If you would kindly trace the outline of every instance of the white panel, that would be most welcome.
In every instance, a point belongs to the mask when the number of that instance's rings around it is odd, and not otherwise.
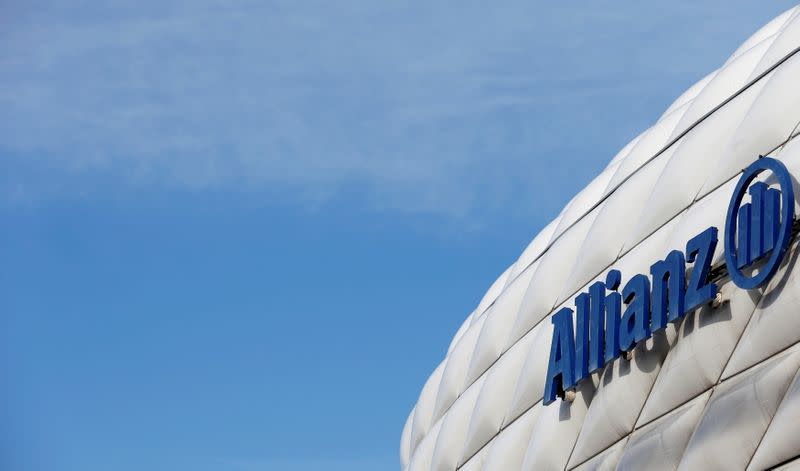
[[[798,9],[797,7],[793,7],[772,20],[760,29],[744,42],[731,56],[726,63],[734,60],[743,53],[770,36],[777,34],[780,29],[784,26],[791,15],[795,13]]]
[[[749,291],[738,288],[731,281],[719,286],[720,292],[730,301],[716,308],[707,305],[687,315],[680,324],[677,341],[668,354],[640,417],[638,425],[645,424],[671,410],[693,397],[708,389],[718,381],[725,366],[760,297],[760,293],[756,290]]]
[[[538,268],[533,275],[530,285],[525,295],[518,315],[511,333],[511,342],[520,338],[546,316],[555,306],[563,284],[575,264],[578,251],[592,223],[599,212],[603,208],[602,204],[564,233],[548,250],[543,256]]]
[[[794,460],[769,471],[796,471],[800,470],[800,458]]]
[[[704,77],[688,89],[673,102],[662,115],[659,119],[660,121],[671,114],[676,109],[687,104],[695,98],[710,81],[714,78],[718,71],[719,70],[715,70]]]
[[[631,362],[621,357],[605,367],[599,382],[600,385],[586,417],[570,462],[570,467],[581,463],[601,451],[633,430],[635,423],[659,370],[660,365],[675,337],[674,327],[670,325],[665,329],[654,334],[652,338],[638,344],[634,350]]]
[[[554,237],[558,237],[574,223],[580,218],[584,216],[601,198],[619,164],[612,164],[607,168],[579,193],[573,199],[560,219],[559,224],[554,233]]]
[[[591,227],[580,249],[578,259],[581,263],[576,264],[564,285],[559,299],[566,299],[574,295],[578,290],[610,265],[619,256],[625,241],[625,234],[630,234],[641,216],[647,197],[669,156],[663,155],[652,161],[631,177],[628,181],[609,196]]]
[[[690,440],[678,469],[690,471],[699,469],[728,471],[734,469],[744,469],[751,458],[755,450],[800,364],[800,355],[796,348],[784,352],[776,357],[724,382],[714,391],[702,418]]]
[[[504,425],[514,420],[536,403],[542,399],[553,326],[549,319],[545,319],[519,341],[529,344],[526,358],[516,384],[516,388],[511,403],[505,415]]]
[[[410,453],[413,454],[418,445],[428,432],[433,421],[433,411],[436,398],[444,370],[447,362],[447,358],[444,359],[431,374],[423,387],[415,407],[414,419],[412,429],[410,443]]]
[[[797,263],[797,241],[795,241],[784,259],[784,263],[769,283],[765,292],[750,320],[723,374],[724,379],[745,369],[800,340],[800,315],[798,315],[798,306],[800,302],[800,270]]]
[[[774,151],[770,156],[783,161],[790,173],[794,174],[794,172],[800,171],[800,125],[798,128],[793,134],[792,139]],[[796,214],[800,205],[796,198]],[[793,175],[795,181],[797,181],[797,175]]]
[[[774,152],[773,156],[780,159],[784,164],[792,175],[795,183],[795,188],[797,188],[797,180],[800,173],[800,140],[797,133],[800,133],[800,125],[793,138]],[[795,191],[795,209],[796,215],[800,210],[800,196],[797,196],[798,191]],[[767,183],[771,185],[775,183],[773,176],[769,179],[767,179]]]
[[[502,293],[493,306],[487,313],[487,317],[480,334],[477,343],[466,377],[466,384],[470,384],[478,377],[508,349],[510,345],[509,336],[520,307],[523,298],[535,269],[535,264],[524,272]]]
[[[639,240],[692,203],[709,175],[714,169],[713,165],[718,160],[724,158],[724,153],[734,131],[743,119],[765,82],[759,82],[702,122],[677,143],[671,156],[661,155],[659,159],[667,157],[669,160],[655,185],[650,188],[651,193],[645,196],[646,204],[636,227],[634,241]],[[720,216],[724,218],[725,208]]]
[[[494,447],[496,439],[493,439],[477,453],[473,456],[463,465],[459,468],[459,471],[480,471],[485,468],[485,464],[487,460],[487,456]]]
[[[677,125],[670,139],[675,138],[681,132],[687,129],[704,115],[730,97],[747,83],[749,82],[748,78],[758,62],[763,56],[772,43],[774,36],[770,36],[725,65],[693,101]]]
[[[666,329],[657,332],[649,339],[636,345],[631,362],[620,357],[606,366],[599,381],[599,386],[585,419],[582,429],[570,461],[570,467],[580,464],[620,439],[633,429],[637,418],[644,404],[670,346],[677,339],[674,325],[670,324]],[[649,273],[649,264],[665,255],[663,249],[677,221],[677,219],[663,227],[618,261],[614,266],[622,272],[622,287],[634,274]]]
[[[800,455],[800,433],[798,433],[798,419],[800,419],[800,374],[796,374],[793,382],[786,393],[775,414],[748,468],[753,471],[770,468],[778,464]]]
[[[503,355],[489,370],[470,421],[465,445],[464,456],[471,456],[500,430],[506,412],[509,408],[519,375],[533,339],[532,337],[524,337]]]
[[[619,463],[619,470],[633,470],[646,469],[650,471],[671,471],[676,469],[683,455],[684,450],[703,411],[710,394],[710,390],[665,416],[634,432],[624,451]]]
[[[622,439],[610,447],[601,452],[582,464],[576,467],[571,469],[575,471],[612,471],[616,469],[619,458],[627,441],[627,437]]]
[[[800,296],[800,291],[797,287],[795,263],[798,255],[791,249],[779,270],[767,286],[767,296],[761,300],[738,344],[723,375],[726,378],[750,366],[787,346],[794,344],[800,337],[800,323],[793,314],[791,299]],[[795,139],[789,143],[779,155],[792,175],[800,175],[800,140]],[[800,210],[799,194],[795,192],[795,211]],[[766,179],[758,178],[772,186],[777,184],[771,176]]]
[[[790,59],[762,80],[768,80],[735,134],[722,159],[718,160],[714,166],[715,172],[711,173],[700,194],[705,194],[737,173],[755,160],[759,154],[766,154],[773,148],[788,138],[791,132],[800,120],[797,111],[800,107],[800,88],[797,83],[800,72],[800,53]]]
[[[646,131],[637,136],[626,144],[612,159],[606,167],[606,168],[615,167],[626,157],[641,138],[646,132]]]
[[[672,240],[676,229],[685,214],[682,214],[668,221],[655,232],[632,249],[623,254],[621,258],[608,269],[616,269],[621,271],[622,275],[622,285],[623,287],[627,279],[637,274],[649,274],[650,265],[668,255],[667,244]],[[598,278],[604,280],[608,270],[605,270],[603,274]]]
[[[431,467],[431,463],[435,445],[442,425],[442,420],[438,420],[431,428],[427,436],[420,442],[418,447],[413,451],[410,462],[408,467],[408,471],[429,471]]]
[[[487,316],[483,316],[469,328],[449,356],[440,384],[433,411],[433,421],[438,420],[447,410],[464,390],[469,385],[465,383],[466,373],[480,332]]]
[[[544,228],[536,236],[526,248],[512,268],[511,277],[517,276],[540,256],[543,251],[549,246],[554,231],[560,221],[560,217],[557,217]]]
[[[462,455],[463,445],[472,412],[486,376],[484,375],[461,395],[444,417],[441,430],[438,436],[431,463],[431,471],[452,471],[467,458]]]
[[[723,263],[724,259],[724,238],[725,218],[731,196],[735,188],[737,181],[731,180],[687,209],[679,219],[677,224],[664,251],[664,255],[673,250],[685,251],[687,242],[711,226],[718,228],[718,241],[711,264]],[[652,259],[651,263],[657,261]]]
[[[490,305],[492,305],[500,294],[505,286],[512,267],[509,267],[501,274],[489,288],[480,302],[476,310],[478,316],[482,315]]]
[[[547,406],[542,407],[536,419],[531,439],[525,454],[522,469],[527,471],[564,469],[571,453],[596,387],[593,377],[578,384],[576,391],[576,397],[574,401],[570,402],[558,400]]]
[[[750,79],[753,79],[775,64],[784,57],[800,45],[800,12],[795,6],[795,10],[790,18],[778,33],[776,38],[771,46],[751,74]]]
[[[521,469],[527,447],[534,429],[535,423],[541,408],[541,404],[537,404],[502,431],[495,440],[485,462],[485,471],[495,471],[516,470]]]
[[[669,138],[680,119],[688,108],[689,103],[677,108],[654,125],[644,134],[628,155],[622,162],[609,184],[612,188],[619,184],[655,155],[669,142]]]
[[[477,311],[473,311],[464,321],[459,328],[453,338],[448,348],[447,354],[449,355],[450,353],[463,335],[468,329],[471,324],[474,317]]]
[[[412,409],[406,420],[401,436],[400,453],[401,465],[404,469],[408,464],[410,456],[411,432],[415,409]]]

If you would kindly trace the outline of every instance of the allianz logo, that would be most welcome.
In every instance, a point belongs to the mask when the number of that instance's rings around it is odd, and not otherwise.
[[[712,258],[718,242],[718,228],[711,226],[688,241],[684,251],[674,250],[650,266],[650,275],[638,274],[631,277],[620,290],[622,275],[616,268],[609,271],[604,281],[595,282],[584,292],[574,298],[575,309],[564,307],[552,315],[553,331],[543,402],[546,406],[562,396],[580,382],[667,326],[680,320],[688,313],[714,300],[717,294],[717,284],[710,279]],[[769,157],[761,157],[744,170],[734,191],[727,211],[724,237],[725,267],[733,282],[742,289],[754,289],[765,285],[777,271],[791,241],[794,217],[794,195],[791,176],[781,162]],[[753,182],[758,175],[766,171],[771,172],[777,181],[779,189],[769,187],[763,182]],[[687,280],[686,263],[694,264]],[[745,194],[750,194],[750,202],[742,205]]]

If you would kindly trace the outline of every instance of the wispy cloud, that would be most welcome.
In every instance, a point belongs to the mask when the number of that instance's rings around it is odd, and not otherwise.
[[[7,119],[0,121],[0,149],[10,172],[20,172],[1,183],[5,194],[19,197],[55,188],[72,188],[63,182],[96,174],[120,184],[199,188],[269,189],[280,198],[305,204],[323,201],[351,186],[362,187],[366,206],[478,219],[502,206],[525,200],[528,210],[551,214],[594,175],[627,139],[648,125],[676,94],[719,62],[742,40],[742,23],[706,22],[716,12],[714,5],[667,13],[633,5],[594,5],[581,8],[513,1],[503,5],[480,2],[346,2],[202,2],[119,2],[106,7],[44,4],[7,7],[7,23],[0,34],[6,53],[0,57],[0,104]],[[678,20],[686,24],[686,38],[663,37],[659,32]],[[681,58],[681,46],[706,37],[703,49]],[[545,198],[558,180],[568,180],[566,194]],[[537,174],[545,164],[552,178],[544,182]],[[753,28],[779,11],[754,19]]]

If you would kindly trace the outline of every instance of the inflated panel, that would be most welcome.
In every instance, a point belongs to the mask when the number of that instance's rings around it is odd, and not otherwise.
[[[611,179],[610,186],[613,187],[621,183],[646,162],[664,148],[669,141],[671,135],[680,119],[689,107],[690,102],[678,107],[669,114],[665,116],[644,134],[625,159],[621,163],[617,171]]]
[[[513,267],[513,266],[505,270],[494,282],[487,291],[481,300],[476,310],[477,310],[478,316],[482,315],[490,305],[492,305],[503,290]]]
[[[449,356],[439,386],[433,411],[433,421],[438,420],[469,385],[466,381],[466,375],[478,337],[485,321],[487,316],[483,316],[467,330]]]
[[[688,444],[678,469],[683,470],[721,470],[744,469],[750,460],[800,364],[800,351],[796,347],[720,384],[714,392],[699,423]]]
[[[684,450],[699,420],[710,395],[710,391],[699,396],[661,418],[635,431],[632,435],[620,458],[619,469],[624,470],[633,470],[646,469],[654,471],[664,471],[676,469],[683,455]]]
[[[754,69],[750,78],[753,79],[800,46],[800,10],[796,6],[790,13],[789,17],[785,23],[776,34],[776,38],[769,49],[764,55],[759,63]]]
[[[593,377],[580,383],[576,388],[576,396],[573,402],[557,401],[541,409],[536,420],[530,442],[526,451],[522,469],[528,471],[558,469],[564,469],[581,427],[587,410],[594,394],[596,386]]]
[[[704,185],[701,194],[707,193],[738,173],[759,155],[764,155],[786,140],[800,120],[800,87],[796,86],[800,70],[800,54],[796,54],[765,78],[766,82],[727,147],[724,155],[715,163],[715,171],[709,174],[708,179]]]
[[[490,470],[512,470],[521,469],[526,451],[539,413],[541,409],[541,404],[537,404],[513,422],[498,435],[485,461],[485,469]]]
[[[520,342],[528,343],[526,357],[516,384],[514,395],[508,409],[505,413],[504,425],[514,420],[536,403],[542,400],[549,352],[549,346],[553,331],[553,327],[550,321],[546,319],[529,332]]]
[[[440,384],[447,361],[445,358],[437,367],[429,377],[422,389],[416,405],[412,427],[409,449],[410,453],[413,454],[418,445],[428,433],[435,420],[433,420],[433,411]]]
[[[457,331],[452,340],[448,348],[447,354],[449,355],[462,336],[467,331],[471,324],[473,319],[475,316],[477,311],[473,311],[463,322]]]
[[[671,114],[674,110],[687,104],[693,100],[708,84],[715,77],[719,70],[718,69],[711,72],[693,85],[677,98],[666,110],[659,119],[659,122]]]
[[[602,209],[603,205],[600,205],[559,238],[554,243],[543,256],[539,266],[533,275],[529,286],[523,299],[518,315],[511,332],[511,341],[519,339],[547,315],[555,305],[562,286],[575,264],[579,248],[596,216]]]
[[[711,226],[719,228],[718,241],[714,252],[712,262],[713,266],[724,262],[724,238],[725,216],[730,199],[736,185],[737,181],[731,180],[687,209],[679,219],[677,225],[671,235],[670,240],[664,250],[664,255],[672,250],[686,251],[687,242]]]
[[[751,48],[735,59],[726,64],[718,71],[716,75],[692,102],[676,127],[670,139],[674,139],[680,133],[687,129],[713,109],[738,91],[749,82],[748,78],[775,38],[775,36],[769,36]]]
[[[768,37],[777,34],[781,28],[782,29],[789,19],[791,17],[798,11],[797,6],[786,11],[772,20],[747,39],[731,56],[726,62],[726,64],[734,60],[748,50]]]
[[[622,250],[625,240],[621,235],[631,232],[639,220],[647,198],[668,159],[657,158],[631,177],[629,181],[609,196],[592,225],[580,249],[578,257],[579,263],[575,265],[562,290],[559,299],[566,299],[575,294],[580,288],[615,261]]]
[[[599,381],[599,386],[593,402],[587,414],[569,465],[574,466],[587,460],[629,433],[633,428],[671,342],[675,338],[674,328],[670,326],[665,330],[655,333],[651,339],[637,345],[633,352],[632,360],[618,359],[606,366]]]
[[[530,347],[530,342],[534,337],[525,337],[502,356],[488,373],[471,417],[465,445],[464,456],[471,456],[487,443],[500,429],[512,399],[518,378]]]
[[[668,158],[668,162],[661,175],[645,196],[646,201],[640,205],[647,210],[642,212],[637,224],[633,241],[637,242],[651,233],[665,221],[682,211],[694,201],[705,181],[708,174],[713,171],[715,162],[724,157],[723,153],[736,128],[740,124],[764,83],[760,82],[738,96],[722,109],[702,122],[677,143],[673,147],[671,155],[660,155],[657,159]],[[719,217],[724,218],[724,208]]]
[[[415,410],[413,408],[410,414],[409,414],[402,431],[400,453],[401,465],[405,468],[408,464],[410,458],[411,448],[410,450],[411,442],[411,432]]]
[[[477,453],[473,456],[465,463],[458,468],[461,471],[480,471],[485,468],[485,464],[487,460],[487,457],[491,450],[494,446],[495,439],[493,439]]]
[[[470,418],[486,376],[482,377],[466,390],[458,399],[444,417],[431,462],[431,469],[437,471],[450,471],[466,461],[467,457],[462,454],[464,440],[466,436]]]
[[[771,471],[796,471],[800,470],[800,457],[787,463],[781,465],[770,470]]]
[[[609,447],[582,464],[576,467],[569,469],[576,471],[612,471],[616,469],[618,461],[628,439],[627,436],[613,445]]]
[[[797,309],[800,302],[800,267],[797,262],[799,253],[797,242],[795,242],[781,267],[770,283],[755,310],[723,374],[723,378],[729,377],[763,360],[800,340],[800,317]]]
[[[511,272],[511,277],[515,278],[539,257],[549,245],[553,234],[560,221],[560,217],[550,222],[547,226],[541,230],[526,248],[514,265]]]
[[[600,200],[612,177],[616,172],[618,164],[612,164],[593,180],[574,198],[560,219],[559,224],[554,233],[554,237],[558,237],[567,229],[579,219],[589,212]]]
[[[798,433],[798,421],[800,417],[800,373],[798,373],[783,398],[748,468],[752,470],[767,469],[789,460],[800,455],[800,433]]]
[[[488,367],[498,359],[502,353],[510,347],[510,336],[513,324],[518,314],[523,297],[528,288],[532,275],[535,271],[535,264],[521,274],[498,298],[494,305],[489,311],[478,339],[475,350],[472,356],[465,381],[469,384],[486,371]]]
[[[620,164],[623,159],[627,157],[630,152],[636,145],[641,138],[646,132],[646,131],[637,136],[626,144],[612,159],[606,167],[606,169],[612,167],[616,167]],[[608,192],[604,191],[604,196]],[[607,186],[606,191],[609,187]]]
[[[441,429],[442,421],[438,420],[431,428],[427,435],[422,440],[413,452],[408,468],[408,471],[427,471],[431,469],[431,464],[435,445]]]
[[[739,289],[728,280],[719,285],[719,289],[727,302],[717,307],[706,305],[686,315],[680,324],[677,341],[670,350],[667,356],[639,419],[638,425],[645,424],[673,409],[693,397],[708,389],[717,382],[760,297],[758,290],[749,291]]]

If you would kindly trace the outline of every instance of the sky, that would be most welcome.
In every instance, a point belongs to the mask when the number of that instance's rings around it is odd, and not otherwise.
[[[720,65],[752,32],[794,4],[787,1],[564,2],[316,1],[10,1],[0,3],[0,111],[0,284],[0,469],[18,470],[362,471],[399,469],[399,434],[426,378],[444,356],[450,339],[492,282],[559,211],[631,139],[651,125],[681,92]]]

